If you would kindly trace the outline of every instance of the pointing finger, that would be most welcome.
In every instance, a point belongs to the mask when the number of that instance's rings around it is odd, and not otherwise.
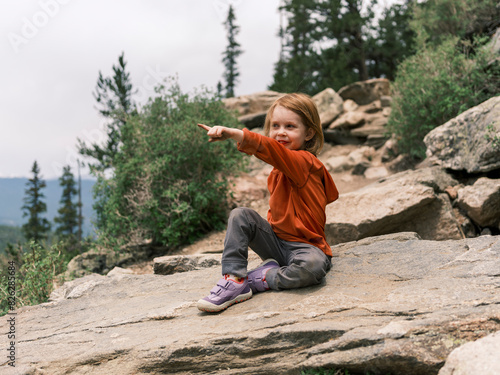
[[[199,127],[207,131],[211,130],[211,127],[208,126],[203,124],[197,124],[198,126]]]

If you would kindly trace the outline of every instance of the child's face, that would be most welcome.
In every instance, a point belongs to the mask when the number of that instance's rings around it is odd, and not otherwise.
[[[300,116],[294,112],[282,106],[276,106],[273,111],[270,123],[269,137],[276,140],[285,147],[291,150],[299,150],[304,148],[305,142],[311,139],[314,135],[314,131],[304,125]]]

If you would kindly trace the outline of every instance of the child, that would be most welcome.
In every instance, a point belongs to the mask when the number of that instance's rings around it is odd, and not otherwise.
[[[197,307],[202,311],[215,312],[223,310],[233,304],[251,298],[253,294],[271,289],[276,290],[298,288],[320,283],[331,267],[331,249],[326,241],[324,229],[326,219],[325,206],[338,198],[338,191],[329,173],[316,156],[322,147],[324,141],[322,127],[316,106],[309,96],[302,94],[288,94],[275,101],[268,111],[265,122],[265,136],[246,130],[217,126],[211,127],[201,124],[197,125],[206,130],[210,142],[232,139],[236,141],[239,150],[262,160],[274,167],[268,178],[268,187],[270,194],[267,221],[251,208],[237,208],[232,211],[229,218],[222,259],[222,277],[207,297],[198,301]],[[265,261],[254,270],[247,272],[248,247],[252,248]]]

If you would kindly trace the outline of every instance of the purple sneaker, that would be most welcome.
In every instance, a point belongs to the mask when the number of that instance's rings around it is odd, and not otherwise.
[[[266,291],[270,289],[266,280],[266,275],[269,270],[275,268],[279,268],[279,265],[277,261],[273,259],[266,259],[263,263],[253,270],[248,272],[248,283],[253,293],[261,292]]]
[[[199,310],[207,312],[218,312],[223,310],[235,303],[244,301],[250,299],[252,296],[252,292],[248,284],[247,277],[240,282],[235,281],[227,277],[227,275],[218,281],[217,285],[210,291],[210,295],[198,301],[197,306]]]

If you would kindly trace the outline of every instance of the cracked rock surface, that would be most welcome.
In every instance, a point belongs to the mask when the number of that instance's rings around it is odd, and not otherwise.
[[[220,265],[171,275],[140,275],[118,274],[111,276],[92,275],[69,282],[53,293],[52,302],[19,310],[16,317],[18,335],[16,368],[9,368],[2,357],[0,371],[4,374],[298,374],[305,368],[347,368],[350,373],[437,374],[448,356],[454,349],[500,330],[500,236],[484,236],[472,239],[428,242],[409,232],[369,238],[335,246],[332,269],[322,285],[297,290],[262,293],[219,314],[201,313],[195,306],[197,300],[207,294],[220,276]],[[7,317],[0,319],[1,332],[7,332]],[[256,266],[259,260],[251,260],[250,267]]]

